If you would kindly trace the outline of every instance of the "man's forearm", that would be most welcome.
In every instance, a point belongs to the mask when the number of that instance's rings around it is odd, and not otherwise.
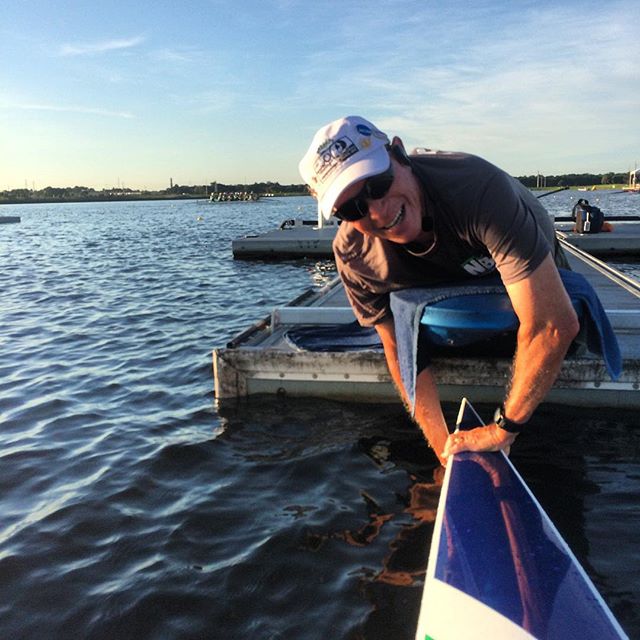
[[[399,363],[397,359],[397,353],[395,350],[391,353],[385,352],[387,367],[390,373],[393,382],[405,406],[409,412],[411,412],[411,408],[409,404],[408,397],[405,390],[400,371]]]
[[[505,414],[511,420],[522,423],[527,421],[552,387],[561,369],[566,352],[571,342],[568,335],[563,337],[545,332],[535,335],[531,340],[519,338],[513,365],[511,381],[508,387],[505,403]]]
[[[410,406],[401,378],[398,364],[397,360],[387,363],[393,379],[407,409],[423,434],[427,442],[444,467],[446,460],[442,455],[448,434],[446,423],[443,415],[437,387],[429,369],[422,370],[416,379],[415,408]]]
[[[442,455],[448,435],[448,431],[444,417],[436,384],[429,368],[425,368],[417,377],[416,384],[416,404],[414,418],[430,446],[434,451],[443,466],[446,464],[446,458]]]
[[[383,343],[387,366],[396,387],[407,409],[421,430],[424,436],[442,464],[446,464],[446,459],[442,455],[448,432],[442,412],[436,385],[428,368],[418,374],[416,381],[415,408],[411,407],[402,381],[397,354],[393,321],[388,321],[375,326]]]
[[[577,334],[580,327],[577,316],[552,258],[549,254],[533,274],[513,284],[507,285],[507,291],[520,322],[517,337],[517,345],[511,380],[505,402],[505,414],[508,419],[517,422],[526,422],[555,382],[570,344]]]

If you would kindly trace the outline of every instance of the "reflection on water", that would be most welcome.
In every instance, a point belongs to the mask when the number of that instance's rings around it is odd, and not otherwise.
[[[315,469],[321,467],[345,490],[340,500],[327,484],[319,495],[313,484],[305,493],[318,501],[288,503],[289,510],[298,523],[308,523],[299,547],[313,558],[315,569],[327,571],[335,559],[344,564],[338,581],[344,589],[363,593],[371,607],[361,628],[365,638],[410,638],[414,632],[393,606],[417,616],[422,582],[439,494],[439,482],[433,482],[434,459],[399,407],[377,406],[349,407],[338,403],[283,399],[279,405],[266,398],[244,403],[234,414],[243,423],[257,421],[296,423],[292,416],[314,411],[313,428],[300,432],[295,428],[295,450],[298,455],[343,441],[350,454],[346,458],[335,451],[332,459],[337,465],[306,459]],[[637,519],[632,503],[637,489],[637,458],[640,435],[634,428],[634,412],[617,412],[615,418],[604,413],[544,405],[532,426],[534,434],[520,439],[511,456],[561,532],[623,623],[631,617],[629,595],[637,586],[629,574],[614,588],[609,579],[603,580],[600,567],[609,562],[605,544],[587,535],[592,523],[600,523],[599,513],[590,506],[595,495],[602,502],[609,503],[607,496],[599,496],[603,486],[593,481],[594,468],[617,470],[621,480],[616,503],[625,505],[615,518]],[[633,530],[629,529],[617,539],[621,558],[639,566]],[[446,406],[448,417],[452,423],[457,407]],[[486,418],[494,407],[477,407]],[[375,553],[376,561],[367,562],[370,553]],[[622,424],[631,432],[622,437]],[[601,438],[611,440],[606,446],[601,446]],[[610,541],[598,525],[598,534]],[[618,442],[613,453],[611,443]]]

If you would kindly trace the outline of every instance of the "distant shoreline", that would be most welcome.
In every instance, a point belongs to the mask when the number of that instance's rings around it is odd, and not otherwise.
[[[0,199],[0,205],[33,204],[51,204],[88,203],[115,202],[120,201],[124,202],[137,201],[149,201],[196,200],[200,200],[209,201],[209,195],[192,195],[158,194],[148,193],[148,194],[113,196],[96,196],[57,198],[32,198],[22,199],[16,198],[4,199]],[[285,194],[276,194],[268,197],[281,197],[300,196],[309,195],[306,193],[287,193]],[[267,198],[263,196],[262,200]]]
[[[93,196],[80,196],[54,197],[4,198],[0,195],[0,205],[33,204],[55,204],[84,203],[147,201],[197,200],[209,201],[209,195],[201,194],[172,194],[149,192],[142,193],[110,195],[97,194]],[[627,184],[597,184],[580,186],[574,185],[566,187],[565,190],[586,192],[621,191],[629,188]],[[275,193],[271,196],[265,196],[259,193],[261,200],[271,197],[280,197],[303,196],[309,195],[307,191],[297,192],[292,191],[283,193]],[[549,186],[545,187],[527,187],[534,191],[546,191],[559,190],[559,186]]]

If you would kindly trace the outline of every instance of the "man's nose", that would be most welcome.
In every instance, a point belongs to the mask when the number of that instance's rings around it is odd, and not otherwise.
[[[373,221],[378,220],[384,220],[389,215],[390,207],[390,203],[387,197],[374,200],[367,200],[369,214],[369,218]]]

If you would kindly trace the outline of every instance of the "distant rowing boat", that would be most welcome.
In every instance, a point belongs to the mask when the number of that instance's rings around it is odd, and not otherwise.
[[[507,457],[502,452],[482,453],[463,452],[454,456],[447,466],[436,519],[416,636],[416,640],[460,640],[482,638],[518,640],[523,639],[601,640],[628,638],[561,536]],[[483,423],[465,398],[461,405],[457,424],[460,429],[468,429]]]
[[[244,202],[256,202],[260,199],[260,195],[250,192],[215,192],[210,195],[209,202],[214,203]]]

